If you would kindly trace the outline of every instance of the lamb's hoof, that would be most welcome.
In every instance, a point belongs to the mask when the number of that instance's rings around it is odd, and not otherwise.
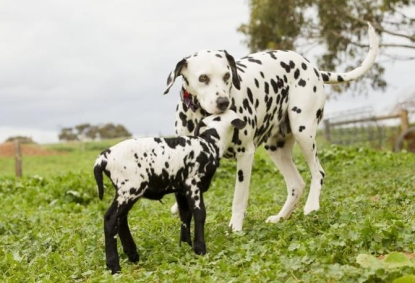
[[[130,256],[129,254],[128,257],[129,261],[135,263],[139,262],[139,254],[137,253]]]
[[[195,244],[194,248],[194,252],[198,255],[205,255],[206,253],[206,245],[203,243],[199,244]]]
[[[112,266],[112,267],[107,264],[107,268],[112,271],[111,272],[113,275],[121,272],[121,268],[118,264],[118,266]]]
[[[181,240],[179,241],[179,245],[180,247],[182,243],[187,243],[191,248],[192,244],[190,240]]]

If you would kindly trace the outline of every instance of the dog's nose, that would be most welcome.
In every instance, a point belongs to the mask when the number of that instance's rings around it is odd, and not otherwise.
[[[217,100],[217,108],[221,111],[226,111],[230,103],[229,99],[225,97],[219,97]]]

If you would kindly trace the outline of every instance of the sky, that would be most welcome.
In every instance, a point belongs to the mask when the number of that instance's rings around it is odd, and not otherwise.
[[[71,127],[83,123],[97,124],[111,123],[122,124],[136,136],[172,135],[174,131],[175,108],[179,98],[180,78],[167,95],[163,95],[168,75],[179,60],[201,49],[225,49],[236,58],[243,57],[249,53],[243,34],[237,32],[238,26],[249,21],[249,6],[247,0],[212,0],[203,2],[187,0],[164,1],[124,0],[113,1],[77,0],[0,0],[0,143],[9,137],[19,135],[28,136],[38,143],[58,143],[58,134],[63,127]],[[385,93],[373,93],[367,97],[346,95],[327,101],[326,113],[370,105],[383,109],[407,93],[413,93],[415,85],[413,81],[415,65],[414,61],[389,64],[385,76],[390,86]],[[308,57],[312,63],[317,59]]]

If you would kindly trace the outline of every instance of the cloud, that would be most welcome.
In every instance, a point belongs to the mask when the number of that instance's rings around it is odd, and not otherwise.
[[[139,134],[173,134],[174,111],[178,97],[178,88],[174,89],[167,97],[162,95],[168,73],[181,58],[200,49],[208,48],[246,50],[240,43],[241,39],[235,29],[247,15],[247,3],[241,4],[236,1],[212,1],[202,5],[189,1],[175,1],[160,3],[145,1],[38,1],[6,0],[0,2],[0,67],[0,99],[2,107],[0,122],[3,131],[9,131],[9,136],[15,132],[10,129],[27,130],[27,134],[37,134],[36,139],[49,142],[52,132],[58,132],[60,128],[87,122],[94,124],[111,122],[124,124],[130,131]],[[46,134],[40,136],[42,130]]]
[[[62,127],[71,127],[81,123],[97,124],[110,122],[122,124],[136,135],[151,135],[155,134],[170,135],[174,133],[174,113],[179,96],[180,78],[167,96],[162,95],[168,74],[180,59],[201,49],[225,49],[236,58],[246,55],[249,51],[242,42],[245,37],[235,31],[240,24],[248,21],[249,9],[248,1],[230,1],[210,0],[202,3],[188,0],[165,1],[123,0],[118,1],[72,0],[1,0],[0,5],[0,119],[1,134],[8,136],[16,133],[11,129],[18,129],[19,133],[33,136],[36,141],[49,142],[57,140],[51,133],[58,133]]]

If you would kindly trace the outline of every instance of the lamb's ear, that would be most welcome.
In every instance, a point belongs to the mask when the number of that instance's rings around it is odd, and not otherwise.
[[[242,129],[246,126],[247,123],[244,121],[238,118],[237,118],[233,120],[232,120],[231,124],[237,129],[241,130]]]
[[[240,82],[239,77],[237,71],[236,63],[233,57],[234,56],[229,55],[225,49],[224,52],[226,56],[228,62],[231,68],[232,76],[232,82],[235,87],[239,90],[240,90]]]
[[[183,68],[186,67],[187,63],[186,59],[182,59],[182,60],[178,62],[175,68],[170,74],[168,77],[167,82],[167,87],[165,91],[164,90],[164,94],[167,94],[174,83],[176,78],[180,75]]]
[[[201,127],[207,126],[206,125],[202,119],[197,125],[194,132],[194,136],[199,136]]]

